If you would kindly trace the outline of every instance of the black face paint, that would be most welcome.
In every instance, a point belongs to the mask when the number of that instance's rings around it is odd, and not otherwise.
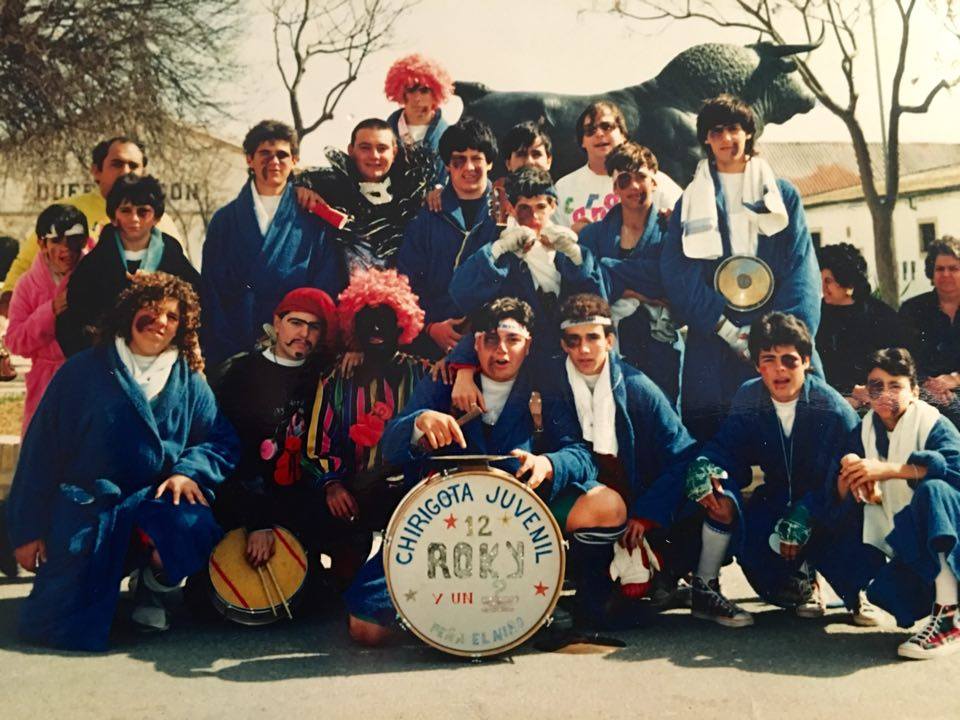
[[[380,357],[391,357],[397,350],[401,331],[398,325],[396,313],[389,306],[383,305],[362,308],[355,317],[355,336],[360,346],[360,350],[366,354],[370,353]]]

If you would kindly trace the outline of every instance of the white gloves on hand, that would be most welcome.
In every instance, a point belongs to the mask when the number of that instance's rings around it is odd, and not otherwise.
[[[579,266],[582,262],[582,253],[578,242],[578,238],[577,234],[567,227],[558,225],[547,225],[541,231],[541,241],[547,247],[563,254],[567,256],[574,264]]]
[[[650,582],[655,572],[660,570],[660,565],[655,554],[644,537],[641,545],[632,552],[617,542],[614,547],[614,556],[609,568],[609,574],[613,581],[620,581],[622,594],[629,597],[643,597],[648,592]]]
[[[748,343],[750,332],[750,326],[738,327],[725,318],[717,331],[718,336],[722,338],[741,359],[747,362],[751,362]]]
[[[491,253],[494,260],[496,260],[502,255],[508,252],[512,252],[520,256],[536,242],[537,238],[536,232],[532,229],[524,226],[516,225],[518,226],[510,227],[503,231],[497,240],[492,243],[491,248]]]

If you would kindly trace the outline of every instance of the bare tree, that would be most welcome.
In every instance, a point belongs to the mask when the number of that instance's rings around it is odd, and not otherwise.
[[[415,4],[417,0],[274,0],[272,7],[276,64],[288,95],[295,128],[301,140],[334,117],[334,112],[345,92],[356,80],[365,59],[388,45],[394,23]],[[317,56],[341,59],[343,66],[342,76],[328,88],[320,111],[314,119],[305,119],[301,93],[308,65]]]
[[[928,68],[923,76],[933,77],[917,102],[909,103],[904,98],[904,80],[917,0],[891,0],[899,15],[899,42],[893,49],[896,53],[896,66],[888,90],[889,109],[886,115],[885,132],[884,183],[878,179],[858,112],[859,92],[853,63],[859,51],[855,29],[860,22],[869,18],[869,4],[864,0],[730,0],[721,3],[714,0],[684,0],[677,2],[650,0],[614,0],[611,12],[636,20],[691,19],[707,20],[719,26],[751,30],[777,43],[786,43],[786,35],[802,32],[810,42],[824,31],[840,52],[840,75],[846,88],[842,96],[835,96],[826,89],[824,80],[835,73],[834,69],[814,70],[807,58],[795,58],[798,71],[804,82],[820,103],[843,122],[850,136],[857,161],[864,197],[871,216],[875,242],[875,255],[881,296],[894,307],[899,304],[898,278],[892,219],[899,192],[900,159],[899,154],[901,123],[905,115],[926,113],[939,93],[960,83],[960,76],[935,77],[936,73]],[[956,22],[957,0],[931,0],[930,5],[939,4],[941,13],[948,22]],[[650,14],[639,14],[633,6],[645,8]]]
[[[89,148],[107,132],[133,133],[149,145],[158,146],[171,121],[201,122],[217,116],[222,110],[212,90],[233,76],[229,50],[242,0],[4,0],[0,5],[0,151],[15,148],[19,157],[42,162],[71,151],[84,166],[89,162]]]

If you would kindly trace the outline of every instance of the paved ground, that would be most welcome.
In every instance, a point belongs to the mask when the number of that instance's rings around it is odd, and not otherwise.
[[[386,718],[627,718],[760,718],[952,718],[960,717],[960,695],[957,690],[960,655],[935,662],[900,662],[894,653],[903,631],[855,628],[841,611],[831,611],[825,619],[800,621],[784,612],[748,600],[744,607],[759,614],[754,628],[731,630],[694,620],[682,611],[670,611],[654,627],[622,634],[629,647],[613,650],[584,646],[551,655],[524,648],[505,659],[473,663],[446,657],[409,639],[387,649],[366,650],[350,646],[343,623],[335,612],[302,614],[294,621],[261,628],[184,621],[165,635],[143,638],[119,623],[113,652],[97,656],[42,650],[17,643],[14,626],[21,598],[30,591],[29,579],[0,580],[0,717],[9,720],[48,717],[78,719],[188,718],[192,719]],[[738,570],[725,571],[724,584],[733,597],[749,598],[751,594]]]

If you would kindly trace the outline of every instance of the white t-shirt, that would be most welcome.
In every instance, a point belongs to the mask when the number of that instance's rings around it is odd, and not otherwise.
[[[257,192],[255,184],[251,181],[250,186],[253,199],[254,209],[260,231],[265,236],[282,198],[282,194],[278,195],[263,196]]]
[[[487,410],[482,416],[482,421],[488,425],[495,425],[503,409],[515,382],[515,378],[510,380],[501,382],[495,381],[481,374],[481,390]]]
[[[731,250],[733,254],[742,254],[756,256],[757,250],[757,234],[750,232],[750,222],[743,206],[743,186],[745,173],[718,173],[724,195],[730,232]]]
[[[592,222],[602,220],[610,209],[620,201],[614,192],[612,178],[606,174],[598,175],[591,170],[587,164],[580,168],[557,181],[558,209],[554,218],[557,223],[570,227],[576,222],[587,220]],[[673,209],[682,192],[682,188],[663,172],[658,171],[656,175],[657,185],[653,200],[658,209]]]
[[[785,403],[776,401],[771,398],[777,415],[785,436],[789,438],[792,433],[796,412],[798,398]]]

